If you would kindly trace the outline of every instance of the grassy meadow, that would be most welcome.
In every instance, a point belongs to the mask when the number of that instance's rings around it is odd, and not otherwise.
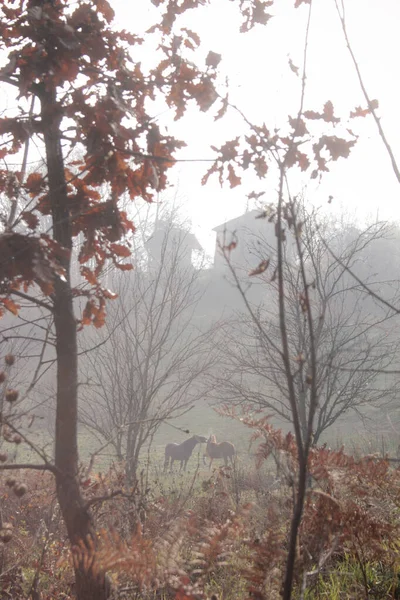
[[[102,443],[81,427],[79,439],[82,463],[87,465],[93,453],[97,456],[91,474],[82,480],[84,498],[91,502],[102,543],[97,555],[88,559],[106,564],[115,588],[115,600],[172,600],[183,597],[225,600],[247,600],[251,597],[267,600],[279,600],[285,565],[287,537],[290,525],[294,489],[286,469],[278,474],[273,459],[267,459],[256,469],[254,457],[255,448],[248,445],[253,432],[240,422],[218,415],[211,407],[199,405],[181,418],[161,427],[151,447],[143,450],[138,485],[132,489],[126,484],[123,465],[118,465],[110,447],[100,450]],[[334,452],[331,457],[322,449],[318,455],[319,469],[314,492],[307,497],[300,538],[293,600],[386,600],[400,598],[400,472],[385,463],[358,461],[342,456],[338,471]],[[55,500],[54,480],[50,474],[27,471],[15,475],[24,481],[27,491],[22,498],[14,496],[4,476],[1,487],[3,519],[14,526],[12,540],[3,545],[4,575],[2,585],[9,595],[0,598],[28,598],[36,577],[40,583],[41,600],[74,599],[69,582],[72,577],[69,549],[64,528]],[[234,468],[220,469],[222,461],[215,461],[212,471],[202,461],[204,446],[196,446],[186,472],[179,472],[179,464],[175,463],[173,473],[163,473],[165,443],[182,441],[195,433],[233,442],[239,452]],[[395,453],[398,442],[394,431],[391,436],[379,426],[373,435],[358,420],[347,418],[324,441],[334,450],[344,445],[348,456],[378,453]],[[138,571],[137,552],[146,553],[164,574],[179,572],[195,595],[181,595],[175,579],[165,575],[141,588],[136,583],[147,575]],[[34,443],[51,453],[52,441],[48,431],[37,429],[28,433]],[[26,443],[16,445],[17,459],[38,462]],[[111,499],[96,501],[96,497]]]

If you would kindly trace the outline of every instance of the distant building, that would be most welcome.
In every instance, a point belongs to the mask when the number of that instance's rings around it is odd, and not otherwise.
[[[230,256],[232,263],[235,267],[245,269],[254,268],[260,261],[260,247],[264,248],[268,244],[274,244],[275,237],[273,225],[265,219],[256,218],[262,213],[258,210],[251,210],[236,218],[230,220],[212,229],[217,233],[214,260],[214,268],[221,271],[226,265],[226,261],[221,251],[220,246],[228,247],[232,242],[236,242],[236,247],[231,251]]]
[[[145,246],[148,253],[150,265],[155,265],[159,264],[165,256],[165,254],[169,254],[179,261],[181,267],[189,268],[193,267],[193,251],[202,251],[203,249],[194,234],[180,227],[173,225],[167,221],[158,221],[155,230],[149,239],[145,242]]]

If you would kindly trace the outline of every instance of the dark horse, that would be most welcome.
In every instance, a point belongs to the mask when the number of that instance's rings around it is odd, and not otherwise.
[[[211,470],[211,466],[214,459],[218,459],[223,458],[226,467],[228,464],[228,458],[230,459],[232,466],[236,453],[235,446],[230,442],[224,441],[220,443],[217,443],[215,435],[211,435],[207,442],[206,453],[203,457],[204,464],[206,464],[206,456],[210,457],[210,462],[209,467]]]
[[[165,449],[165,454],[164,471],[166,471],[170,462],[171,471],[174,460],[179,460],[181,464],[180,469],[181,470],[183,465],[186,472],[186,466],[189,459],[192,454],[193,450],[197,443],[203,443],[207,442],[207,438],[203,436],[194,435],[194,436],[180,444],[174,443],[168,443]]]

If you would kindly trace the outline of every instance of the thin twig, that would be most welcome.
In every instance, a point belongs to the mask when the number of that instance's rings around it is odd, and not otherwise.
[[[344,11],[341,13],[337,0],[334,1],[341,24],[347,47],[353,62],[357,74],[358,80],[369,110],[373,117],[378,129],[380,136],[390,158],[394,174],[400,184],[400,171],[395,156],[380,122],[380,118],[377,116],[374,104],[371,100],[364,83],[359,66],[351,46],[347,31],[345,16]]]
[[[59,473],[55,466],[49,463],[41,464],[23,463],[9,464],[0,464],[0,470],[15,470],[28,469],[44,471],[49,471],[55,474]]]
[[[14,198],[11,201],[11,208],[9,216],[7,221],[6,228],[7,232],[11,231],[14,225],[15,217],[17,211],[18,205],[18,196],[25,177],[27,166],[27,162],[28,158],[30,137],[28,136],[25,143],[24,152],[21,169],[19,176],[19,185]],[[33,114],[35,99],[35,95],[32,95],[31,103],[29,112],[28,121],[29,122],[31,121]]]
[[[320,239],[327,250],[338,264],[343,267],[343,269],[351,275],[355,280],[365,291],[379,302],[383,304],[388,308],[397,314],[400,314],[400,309],[396,307],[391,303],[375,292],[356,275],[349,266],[344,263],[335,253],[330,247],[321,234]]]
[[[53,311],[53,307],[45,302],[37,298],[35,298],[29,295],[17,290],[12,289],[11,292],[12,294],[22,298],[28,301],[36,304],[52,312]]]
[[[108,501],[116,497],[121,497],[131,499],[133,495],[136,490],[136,487],[131,493],[127,493],[122,490],[116,490],[107,494],[89,499],[84,505],[84,507],[87,511],[91,506],[103,502]]]

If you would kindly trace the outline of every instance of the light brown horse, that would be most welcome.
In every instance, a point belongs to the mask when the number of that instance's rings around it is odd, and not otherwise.
[[[188,461],[192,454],[194,447],[199,443],[204,443],[207,441],[207,437],[195,435],[180,444],[174,443],[168,443],[165,449],[165,453],[164,472],[168,469],[169,463],[172,472],[172,467],[175,460],[180,461],[180,469],[181,471],[183,466],[186,472],[186,466]]]
[[[225,441],[217,443],[215,435],[211,435],[208,439],[206,449],[206,453],[203,457],[204,464],[206,464],[206,455],[210,458],[209,470],[211,466],[214,459],[218,459],[223,458],[224,460],[225,466],[228,466],[228,458],[233,466],[235,454],[236,456],[235,446],[230,442]]]

